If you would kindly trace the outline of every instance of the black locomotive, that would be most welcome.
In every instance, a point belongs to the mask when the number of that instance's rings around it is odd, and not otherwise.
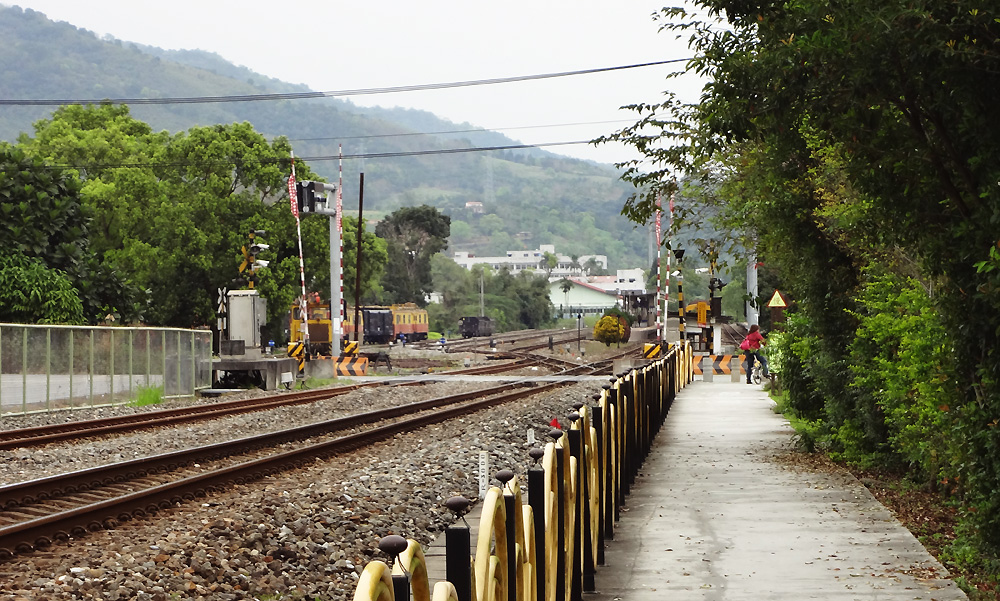
[[[459,321],[458,330],[463,338],[491,336],[494,332],[494,327],[493,322],[490,317],[476,316],[462,317]]]

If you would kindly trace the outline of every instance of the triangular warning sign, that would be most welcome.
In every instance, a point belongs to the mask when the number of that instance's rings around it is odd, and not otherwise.
[[[776,290],[774,294],[768,303],[768,307],[786,308],[787,304],[783,296]]]

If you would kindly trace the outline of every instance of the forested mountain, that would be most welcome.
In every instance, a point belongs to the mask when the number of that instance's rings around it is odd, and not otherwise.
[[[612,269],[647,264],[647,238],[619,213],[631,187],[618,180],[616,169],[537,150],[370,158],[365,160],[365,216],[377,218],[402,206],[429,204],[452,216],[453,230],[449,251],[464,250],[483,255],[553,243],[559,252],[570,254],[607,254]],[[67,23],[51,21],[37,11],[0,6],[0,99],[81,99],[207,96],[307,91],[303,86],[274,80],[228,62],[218,56],[197,50],[169,51],[98,36]],[[469,124],[455,124],[423,111],[362,108],[340,99],[131,106],[132,115],[158,130],[183,131],[195,126],[247,121],[267,137],[284,136],[291,140],[297,156],[315,158],[308,161],[314,171],[334,182],[339,164],[334,158],[341,143],[345,155],[394,153],[517,143],[499,133],[486,131],[428,135],[412,134],[473,129]],[[50,116],[54,107],[0,106],[0,139],[13,141],[23,134],[32,135],[32,122]],[[344,181],[345,208],[356,209],[357,180]],[[484,202],[481,214],[465,210],[467,201]],[[359,171],[358,162],[345,161],[345,174]]]

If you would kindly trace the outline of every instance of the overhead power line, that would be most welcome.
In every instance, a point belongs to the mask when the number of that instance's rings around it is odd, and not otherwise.
[[[586,125],[594,125],[618,123],[635,123],[635,120],[610,120],[555,124],[491,128],[493,127],[483,127],[463,129],[422,132],[413,132],[350,136],[334,136],[303,138],[289,138],[289,142],[362,139],[385,138],[392,138],[410,136],[423,136],[466,133],[490,133],[504,131],[561,127],[568,127]]]
[[[51,106],[100,104],[108,101],[113,104],[149,105],[219,103],[309,99],[354,96],[466,87],[545,79],[623,70],[690,61],[690,58],[683,58],[619,66],[500,78],[429,84],[319,92],[282,93],[243,95],[209,96],[162,98],[74,99],[0,99],[0,105],[9,106]]]
[[[553,142],[533,144],[520,144],[409,151],[398,151],[378,153],[363,153],[309,156],[295,156],[296,161],[317,162],[345,159],[373,159],[465,153],[524,149],[571,145],[590,144],[592,140],[578,140],[574,141]],[[165,163],[98,163],[83,165],[53,165],[48,167],[55,169],[67,169],[86,170],[120,168],[158,168],[245,164],[249,162],[240,158],[234,158],[229,160],[213,161],[181,161]],[[258,161],[263,164],[287,163],[291,158],[274,158]]]

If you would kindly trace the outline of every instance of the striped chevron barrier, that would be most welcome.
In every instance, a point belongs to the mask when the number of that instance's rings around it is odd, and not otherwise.
[[[695,355],[693,359],[693,370],[695,375],[703,375],[705,369],[711,366],[713,375],[728,375],[732,373],[731,366],[731,360],[735,357],[740,358],[740,374],[746,374],[746,360],[739,355]]]
[[[298,373],[303,375],[305,367],[306,356],[304,343],[300,342],[289,342],[287,349],[288,356],[296,359],[298,364]]]
[[[342,356],[335,359],[335,374],[349,376],[362,376],[366,375],[368,363],[368,357],[346,356]]]

